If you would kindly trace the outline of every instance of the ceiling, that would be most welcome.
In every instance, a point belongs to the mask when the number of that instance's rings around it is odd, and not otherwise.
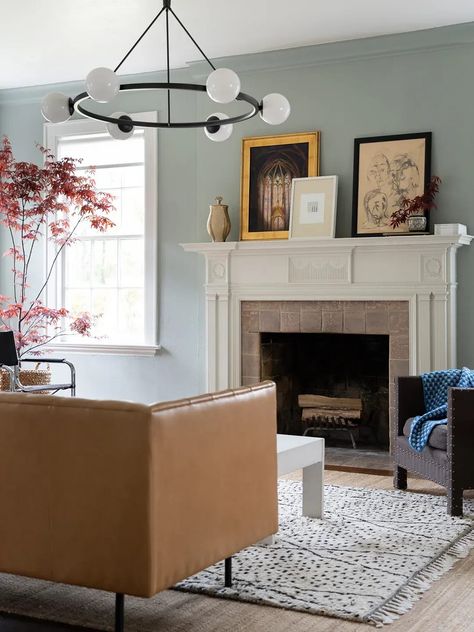
[[[210,58],[286,48],[436,27],[451,24],[474,21],[474,4],[471,0],[330,0],[172,0],[172,7]],[[115,67],[161,7],[161,0],[23,0],[2,5],[2,36],[0,40],[0,89],[83,79],[92,68],[99,66]],[[163,69],[165,62],[163,24],[159,20],[120,70],[126,74]],[[201,59],[200,54],[186,38],[178,25],[171,23],[171,62],[173,67],[183,66],[186,62]]]

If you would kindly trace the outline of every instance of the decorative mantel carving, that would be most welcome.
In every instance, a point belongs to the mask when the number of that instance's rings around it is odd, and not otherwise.
[[[289,271],[288,278],[290,283],[311,283],[316,282],[339,283],[350,282],[350,271],[351,251],[346,254],[337,254],[332,253],[322,254],[289,256]]]
[[[207,388],[211,390],[237,386],[241,379],[241,305],[243,301],[264,301],[271,305],[272,301],[409,301],[409,372],[414,373],[456,366],[456,274],[455,257],[458,247],[471,244],[471,236],[410,235],[372,238],[327,239],[315,241],[277,241],[182,244],[185,251],[201,253],[206,259],[206,334]]]

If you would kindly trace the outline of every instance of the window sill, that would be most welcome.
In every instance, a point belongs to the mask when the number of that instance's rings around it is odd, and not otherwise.
[[[111,344],[89,343],[79,344],[61,343],[57,343],[48,347],[48,350],[55,353],[69,353],[95,355],[111,355],[134,356],[157,356],[161,349],[161,345],[131,345]]]

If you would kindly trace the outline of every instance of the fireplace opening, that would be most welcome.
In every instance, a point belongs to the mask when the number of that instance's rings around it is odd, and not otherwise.
[[[318,333],[277,333],[261,332],[260,337],[260,374],[262,379],[271,379],[277,384],[278,410],[278,432],[288,434],[308,434],[325,437],[329,445],[351,447],[351,441],[359,447],[374,448],[387,450],[389,446],[389,335]]]

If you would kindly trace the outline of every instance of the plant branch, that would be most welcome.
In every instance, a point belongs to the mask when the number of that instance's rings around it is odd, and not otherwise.
[[[71,333],[69,333],[64,330],[61,330],[61,331],[55,334],[43,342],[35,345],[29,348],[23,352],[19,354],[19,358],[20,358],[26,353],[30,353],[34,350],[44,346],[45,345],[49,344],[55,339],[59,337],[71,335],[74,335]]]
[[[16,278],[16,259],[15,255],[16,249],[16,244],[11,226],[10,221],[8,221],[8,227],[12,243],[13,250],[14,254],[13,259],[13,276],[14,274],[13,280],[14,300],[16,304],[17,302]]]
[[[57,251],[54,257],[48,272],[46,279],[40,289],[35,298],[32,302],[28,310],[23,317],[23,321],[27,317],[34,305],[38,300],[46,287],[52,274],[54,267],[60,255],[64,248],[70,240],[80,223],[84,218],[81,216],[68,236],[61,245]]]
[[[35,236],[32,240],[31,246],[27,259],[25,270],[25,274],[27,277],[29,269],[29,265],[31,260],[33,249],[36,242],[40,227],[43,221],[43,218],[41,217],[36,227],[34,232]]]
[[[26,328],[23,333],[24,336],[28,335],[29,332],[37,326],[37,324],[45,317],[41,314],[40,314],[30,322]]]
[[[22,212],[21,227],[20,238],[22,253],[22,266],[23,268],[20,289],[21,287],[21,294],[20,307],[18,317],[18,325],[19,333],[21,333],[22,318],[23,306],[25,298],[25,287],[26,283],[25,272],[25,264],[26,256],[24,238],[25,215],[26,211],[24,198],[21,200]]]

